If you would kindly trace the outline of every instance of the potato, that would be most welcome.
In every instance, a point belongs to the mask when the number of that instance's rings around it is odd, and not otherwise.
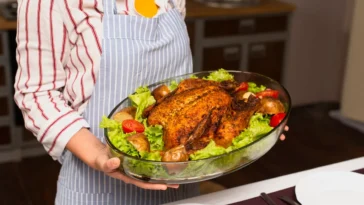
[[[189,157],[185,148],[183,145],[180,145],[165,152],[162,158],[162,161],[167,162],[179,162],[188,161]]]
[[[150,145],[148,141],[146,136],[142,133],[137,133],[137,134],[130,136],[127,139],[127,141],[133,145],[139,152],[143,151],[148,152],[150,151]]]
[[[124,108],[119,111],[120,112],[125,112],[131,115],[133,118],[134,120],[136,113],[136,107],[132,106],[130,106],[125,108]]]
[[[132,115],[124,111],[119,111],[121,112],[116,113],[113,117],[114,120],[120,123],[121,123],[125,120],[130,119],[134,119]]]
[[[257,111],[264,114],[268,114],[273,115],[279,113],[281,113],[285,112],[285,108],[283,104],[282,104],[280,100],[273,98],[269,97],[265,97],[261,99],[261,108]]]
[[[153,90],[152,94],[156,101],[158,101],[162,99],[164,97],[170,93],[170,88],[169,90],[168,86],[164,85],[162,85]]]

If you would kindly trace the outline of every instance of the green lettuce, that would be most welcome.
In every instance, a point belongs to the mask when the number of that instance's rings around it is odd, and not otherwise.
[[[199,78],[195,75],[193,74],[189,77],[192,79],[197,79]]]
[[[255,141],[272,130],[273,128],[269,126],[270,118],[260,113],[255,113],[251,118],[249,123],[249,127],[246,129],[232,141],[232,145],[227,148],[224,148],[216,145],[216,144],[212,139],[210,142],[205,148],[198,151],[190,155],[191,160],[197,160],[217,156],[222,154],[227,153],[245,146]]]
[[[175,90],[178,86],[178,83],[174,80],[170,82],[172,83],[168,86],[170,90],[171,91]]]
[[[245,146],[255,141],[272,130],[273,129],[269,124],[270,120],[269,117],[264,115],[260,113],[255,113],[251,118],[249,123],[249,127],[239,135],[232,141],[232,150],[237,149]]]
[[[163,135],[163,127],[159,125],[155,125],[155,126],[146,127],[145,131],[145,135],[146,135],[148,140],[150,144],[150,150],[153,151],[159,150],[163,150],[164,146]]]
[[[226,153],[226,149],[222,147],[218,146],[216,146],[216,144],[212,139],[210,142],[205,148],[198,151],[190,155],[190,159],[195,160],[208,158],[214,156],[220,155]]]
[[[153,161],[161,161],[161,156],[159,151],[155,151],[157,152],[140,152],[140,155],[142,159]]]
[[[231,80],[234,80],[234,76],[231,74],[226,70],[221,68],[222,69],[220,69],[216,71],[211,72],[207,77],[203,77],[203,79],[208,80],[216,81],[219,82]]]
[[[253,93],[257,93],[265,90],[267,88],[263,85],[259,86],[257,86],[256,83],[250,82],[248,82],[248,91]]]
[[[134,133],[124,133],[122,129],[121,124],[114,120],[110,119],[109,119],[105,116],[103,116],[100,125],[101,128],[107,128],[108,130],[108,135],[111,142],[116,148],[120,150],[120,151],[132,156],[139,157],[139,153],[132,144],[129,143],[126,138],[131,135],[136,134]]]
[[[156,101],[152,95],[151,92],[148,87],[144,86],[145,87],[141,86],[142,87],[137,88],[135,94],[129,95],[129,99],[130,99],[133,106],[137,108],[135,119],[141,122],[143,121],[142,114],[145,108],[155,103]]]

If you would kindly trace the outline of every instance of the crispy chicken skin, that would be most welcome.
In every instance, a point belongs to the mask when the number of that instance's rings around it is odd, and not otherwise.
[[[256,97],[250,96],[247,102],[243,101],[235,101],[233,104],[235,109],[231,111],[222,117],[220,125],[217,130],[215,136],[214,141],[215,139],[216,144],[222,146],[226,148],[231,145],[233,139],[241,133],[244,129],[248,127],[250,119],[253,115],[259,108],[261,104],[259,98],[254,98]]]
[[[269,113],[281,111],[284,109],[279,100],[265,99],[261,99],[251,95],[246,99],[241,97],[244,93],[238,94],[234,92],[238,84],[233,81],[218,82],[200,79],[186,79],[181,82],[176,89],[148,109],[148,117],[147,121],[149,125],[156,125],[158,124],[163,126],[163,137],[166,155],[162,161],[187,161],[186,153],[189,154],[206,147],[213,138],[216,144],[225,148],[231,145],[233,139],[249,126],[250,119],[256,112]]]
[[[164,138],[165,146],[166,150],[172,148],[181,144],[185,144],[192,134],[193,132],[203,120],[213,109],[223,107],[228,107],[231,103],[231,99],[229,95],[223,90],[217,87],[213,86],[208,86],[203,89],[199,88],[186,91],[184,92],[200,92],[203,90],[209,90],[208,95],[201,96],[200,98],[188,104],[185,104],[182,109],[173,116],[169,120],[165,127]],[[221,114],[214,112],[214,115]],[[211,116],[211,119],[217,117]],[[206,123],[207,126],[210,123]],[[197,139],[199,137],[193,137]]]

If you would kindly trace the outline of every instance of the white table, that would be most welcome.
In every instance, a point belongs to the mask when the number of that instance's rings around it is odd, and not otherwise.
[[[259,196],[263,192],[269,193],[285,189],[291,187],[295,186],[299,180],[310,174],[317,172],[326,171],[351,171],[359,169],[364,168],[364,157],[354,159],[350,160],[325,166],[291,174],[278,177],[249,184],[225,190],[188,199],[167,204],[172,205],[180,204],[178,205],[186,204],[190,203],[192,205],[192,203],[198,204],[215,205],[213,204],[221,205],[228,204],[245,200]]]

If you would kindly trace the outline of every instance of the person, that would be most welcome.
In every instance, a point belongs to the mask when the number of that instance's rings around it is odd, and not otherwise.
[[[17,53],[18,68],[15,81],[15,101],[22,112],[25,122],[25,127],[33,133],[50,156],[62,164],[57,184],[57,192],[55,204],[62,205],[139,204],[160,204],[199,195],[198,184],[176,185],[154,184],[141,182],[123,175],[116,170],[120,164],[120,159],[109,157],[102,131],[99,126],[102,115],[106,115],[124,98],[142,84],[149,84],[171,77],[192,72],[192,60],[188,36],[184,19],[186,13],[184,0],[104,0],[18,0]],[[145,4],[151,6],[146,9]]]

